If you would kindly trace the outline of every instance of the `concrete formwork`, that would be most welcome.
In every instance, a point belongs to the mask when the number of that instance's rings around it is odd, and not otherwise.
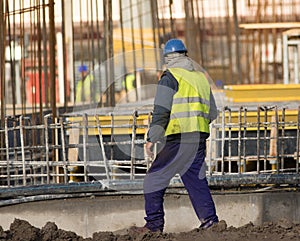
[[[140,225],[144,224],[143,195],[121,195],[117,196],[93,196],[80,198],[62,199],[26,203],[15,205],[0,207],[0,224],[4,230],[8,230],[10,225],[15,218],[23,219],[28,221],[33,225],[40,228],[44,226],[48,221],[55,222],[58,227],[65,230],[73,231],[84,237],[91,237],[94,232],[105,231],[115,231],[123,229],[135,224]],[[232,194],[214,194],[213,197],[215,201],[218,215],[221,220],[225,220],[228,226],[239,227],[250,222],[259,225],[267,221],[274,221],[285,218],[296,223],[300,223],[300,193],[296,192],[268,192],[266,193]],[[167,194],[165,198],[166,220],[165,232],[175,232],[188,231],[195,228],[199,225],[187,195],[183,195]]]

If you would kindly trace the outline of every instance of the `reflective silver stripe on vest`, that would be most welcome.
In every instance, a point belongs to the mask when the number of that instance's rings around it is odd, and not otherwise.
[[[209,115],[208,113],[204,113],[200,111],[190,111],[186,112],[179,112],[171,114],[170,119],[174,119],[183,118],[193,117],[197,116],[198,117],[202,117],[208,119],[209,119]]]
[[[180,98],[174,98],[173,103],[174,104],[192,103],[196,103],[198,102],[202,104],[204,104],[208,106],[210,105],[210,102],[208,100],[198,97],[184,97]]]

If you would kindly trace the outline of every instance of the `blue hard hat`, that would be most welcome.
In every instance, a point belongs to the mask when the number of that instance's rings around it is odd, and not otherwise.
[[[80,73],[85,72],[87,72],[88,68],[86,65],[80,65],[78,68],[78,70]]]
[[[177,52],[183,53],[188,51],[187,50],[184,44],[181,40],[177,39],[170,39],[170,41],[169,39],[165,45],[164,50],[164,56],[165,56],[170,53]]]

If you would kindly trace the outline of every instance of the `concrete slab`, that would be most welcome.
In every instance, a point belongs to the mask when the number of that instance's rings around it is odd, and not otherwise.
[[[105,231],[115,231],[123,229],[133,225],[144,225],[144,203],[142,195],[122,195],[118,196],[95,196],[79,198],[62,199],[32,202],[14,205],[6,206],[0,208],[0,226],[7,231],[15,218],[26,220],[34,226],[41,228],[48,222],[55,222],[58,227],[65,230],[73,231],[84,237],[91,237],[94,232]],[[250,222],[259,225],[266,221],[275,221],[284,218],[300,224],[300,193],[296,192],[268,192],[266,193],[234,194],[214,194],[213,197],[215,201],[218,215],[221,220],[225,220],[228,226],[240,227]],[[165,198],[166,220],[165,232],[177,232],[188,231],[198,227],[199,223],[193,210],[190,203],[189,197],[186,195],[167,194]]]

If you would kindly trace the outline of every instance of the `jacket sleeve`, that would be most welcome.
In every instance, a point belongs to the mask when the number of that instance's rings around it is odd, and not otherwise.
[[[164,138],[165,131],[167,126],[169,122],[170,114],[173,101],[173,95],[177,92],[178,88],[178,82],[169,72],[165,72],[162,76],[159,82],[157,87],[156,94],[154,102],[154,108],[152,117],[152,121],[150,125],[150,128],[148,132],[147,141],[154,143]]]
[[[217,105],[216,107],[215,99],[213,95],[211,89],[210,91],[210,109],[209,116],[210,122],[211,122],[217,118],[218,114]]]

